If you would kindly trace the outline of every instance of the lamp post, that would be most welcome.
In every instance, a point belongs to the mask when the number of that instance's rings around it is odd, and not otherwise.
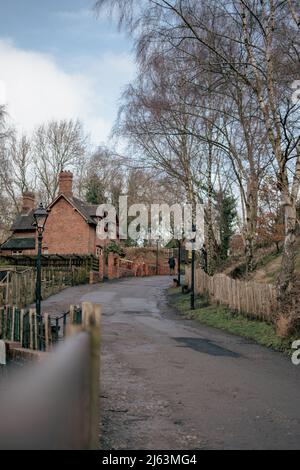
[[[195,310],[195,261],[196,257],[195,250],[195,245],[192,250],[192,258],[191,277],[191,310]],[[193,227],[192,231],[195,232],[196,232],[196,227],[193,223]],[[196,240],[194,239],[190,242],[195,243]]]
[[[182,241],[178,240],[178,286],[181,286],[181,242]]]
[[[34,215],[34,224],[36,228],[38,236],[38,251],[36,265],[36,312],[38,319],[40,322],[40,346],[42,346],[42,337],[43,325],[41,319],[41,266],[42,248],[43,234],[45,229],[45,225],[48,217],[48,212],[44,208],[42,203],[40,203],[39,207],[35,210]]]
[[[159,275],[159,240],[157,240],[156,255],[156,275]]]

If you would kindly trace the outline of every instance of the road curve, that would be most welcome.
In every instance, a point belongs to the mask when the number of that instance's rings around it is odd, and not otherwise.
[[[64,311],[68,305],[85,301],[101,303],[103,307],[103,330],[101,375],[102,419],[101,449],[193,450],[200,449],[300,449],[300,367],[293,366],[289,358],[259,346],[250,341],[184,319],[167,305],[166,290],[170,284],[170,277],[154,277],[121,280],[96,286],[85,286],[68,289],[44,302],[44,311]]]

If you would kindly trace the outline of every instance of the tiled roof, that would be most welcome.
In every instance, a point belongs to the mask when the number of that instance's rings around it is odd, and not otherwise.
[[[21,250],[26,249],[31,250],[35,249],[36,241],[35,243],[35,238],[21,238],[13,237],[15,238],[11,238],[4,243],[1,247],[2,250]]]
[[[11,228],[11,230],[15,232],[18,231],[31,231],[35,232],[35,228],[33,227],[34,219],[33,215],[35,210],[31,210],[28,214],[24,215],[19,215],[16,219]]]
[[[88,204],[75,197],[64,197],[80,212],[87,222],[88,224],[97,225],[96,218],[97,205]],[[11,231],[15,232],[22,231],[22,232],[26,231],[30,231],[35,232],[35,228],[33,227],[34,219],[34,209],[25,215],[19,215],[16,219],[11,228]],[[52,203],[53,205],[58,198]]]
[[[98,205],[94,205],[88,204],[74,197],[71,198],[69,198],[77,209],[86,219],[88,223],[92,224],[96,224],[95,218]]]

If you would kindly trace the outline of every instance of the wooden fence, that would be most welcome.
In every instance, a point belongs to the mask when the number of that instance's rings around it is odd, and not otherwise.
[[[20,307],[24,307],[32,304],[35,300],[36,276],[36,270],[33,268],[4,267],[0,269],[0,305],[16,305]],[[42,298],[44,299],[59,292],[67,287],[86,283],[89,279],[89,267],[81,266],[77,267],[72,265],[71,267],[59,267],[51,266],[42,268]]]
[[[66,337],[67,330],[70,326],[81,325],[86,314],[82,309],[76,306],[71,306],[69,311],[56,316],[45,313],[41,316],[38,316],[34,308],[28,309],[20,309],[14,306],[7,305],[0,308],[0,339],[13,342],[20,343],[22,348],[38,351],[49,351],[53,345],[57,343]]]
[[[35,270],[31,268],[4,267],[6,268],[0,268],[0,305],[11,304],[16,304],[20,306],[28,305],[34,301],[35,291]]]
[[[78,255],[74,254],[68,255],[47,255],[43,254],[41,261],[43,267],[70,268],[73,266],[78,267],[83,267],[87,270],[92,270],[93,266],[96,271],[99,267],[99,259],[92,255]],[[21,255],[12,255],[10,256],[0,256],[0,265],[6,265],[8,264],[14,266],[26,267],[30,267],[34,268],[36,266],[36,262],[37,256]]]
[[[99,449],[99,380],[100,358],[100,327],[101,311],[100,306],[82,303],[80,322],[68,327],[68,336],[64,342],[50,354],[38,353],[39,359],[38,363],[10,374],[10,380],[6,380],[5,387],[0,389],[0,450],[80,450]],[[26,354],[20,348],[19,354]],[[17,350],[12,354],[13,358]]]
[[[212,302],[220,303],[229,307],[233,310],[251,317],[261,319],[268,321],[272,321],[278,312],[277,291],[274,285],[259,283],[252,281],[248,282],[233,279],[223,274],[217,274],[212,277],[208,276],[202,269],[196,269],[195,278],[195,286],[196,294],[208,294]],[[186,282],[191,288],[191,267],[186,267]]]

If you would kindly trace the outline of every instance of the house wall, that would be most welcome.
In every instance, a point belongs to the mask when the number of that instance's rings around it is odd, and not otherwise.
[[[21,249],[23,250],[18,250],[18,254],[22,255],[31,256],[35,256],[36,254],[36,250],[29,250]],[[17,250],[0,250],[0,255],[5,257],[6,256],[13,256],[17,254],[16,251]]]
[[[87,224],[83,217],[63,198],[60,198],[51,209],[46,225],[43,244],[45,248],[48,248],[48,254],[61,254],[63,255],[70,254],[86,255],[95,253],[95,237],[96,235],[95,228]]]
[[[36,238],[36,232],[35,230],[31,232],[30,231],[26,231],[22,232],[23,231],[14,232],[13,235],[14,238]],[[36,250],[31,250],[21,249],[23,250],[19,250],[21,254],[25,255],[32,256],[36,255]],[[0,255],[3,256],[11,256],[15,254],[15,250],[1,250],[0,248]]]

